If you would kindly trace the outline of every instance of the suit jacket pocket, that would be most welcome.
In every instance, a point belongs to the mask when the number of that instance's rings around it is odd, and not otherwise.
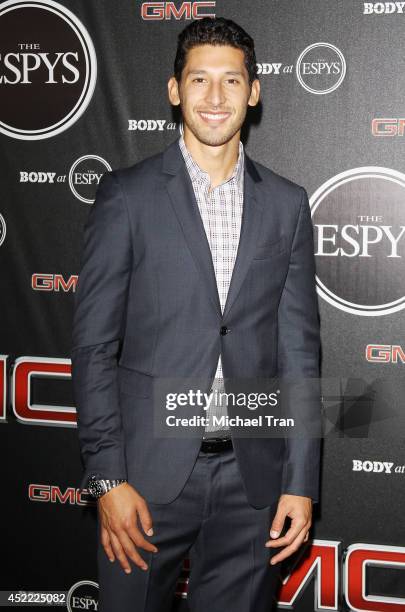
[[[286,242],[284,237],[281,237],[279,240],[266,244],[261,245],[256,247],[253,259],[255,260],[260,259],[265,259],[269,257],[273,257],[286,251]]]
[[[127,394],[139,397],[151,397],[153,388],[153,376],[119,364],[118,369],[118,382],[120,391]]]

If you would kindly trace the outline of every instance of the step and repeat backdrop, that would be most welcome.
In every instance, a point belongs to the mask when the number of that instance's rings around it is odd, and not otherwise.
[[[405,2],[364,2],[360,0],[230,0],[158,2],[90,0],[8,0],[0,4],[0,127],[1,159],[0,246],[2,321],[0,328],[0,382],[1,538],[3,549],[1,589],[21,591],[64,591],[68,610],[97,610],[96,507],[87,494],[77,489],[82,475],[70,373],[71,331],[74,295],[79,272],[83,228],[103,172],[131,165],[159,151],[179,136],[181,118],[168,102],[166,84],[172,72],[178,33],[193,19],[209,15],[233,18],[254,37],[262,93],[260,106],[249,110],[242,136],[249,156],[305,187],[311,200],[323,345],[322,358],[324,426],[321,502],[316,508],[312,539],[306,551],[285,564],[277,607],[298,610],[334,610],[405,611],[405,408],[405,294],[405,65],[404,54]],[[189,562],[185,558],[172,609],[186,612]]]

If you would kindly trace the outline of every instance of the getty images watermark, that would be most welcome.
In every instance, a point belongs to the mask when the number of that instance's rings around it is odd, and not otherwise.
[[[401,398],[405,392],[405,382],[402,386],[396,377],[384,377],[369,379],[350,377],[294,378],[272,379],[268,378],[218,379],[151,377],[144,374],[141,382],[137,373],[134,393],[127,393],[122,396],[123,410],[145,411],[139,418],[150,420],[155,437],[200,438],[208,432],[228,430],[233,437],[273,438],[324,438],[375,439],[388,438],[405,439],[405,412],[402,408]],[[126,370],[126,388],[132,389],[130,370]]]
[[[284,418],[270,414],[260,414],[256,416],[242,416],[238,414],[230,417],[228,406],[235,403],[250,411],[255,411],[260,407],[277,407],[279,398],[280,390],[268,394],[263,392],[259,393],[254,392],[248,393],[229,393],[215,389],[207,393],[200,390],[189,389],[187,393],[167,393],[165,407],[167,411],[176,411],[179,407],[190,406],[200,407],[206,414],[202,415],[194,415],[190,417],[179,417],[172,414],[167,415],[165,419],[166,425],[170,427],[200,427],[227,428],[231,426],[248,427],[262,427],[265,421],[268,427],[294,427],[294,418]]]
[[[196,379],[160,378],[154,380],[153,391],[154,423],[154,435],[161,437],[201,437],[202,433],[217,430],[231,430],[232,435],[239,437],[321,437],[321,405],[319,383],[319,379],[294,380],[293,384],[284,380],[263,378],[214,379],[211,384],[206,380]]]

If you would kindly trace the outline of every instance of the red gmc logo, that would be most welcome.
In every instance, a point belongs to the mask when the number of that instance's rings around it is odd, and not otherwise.
[[[368,362],[381,363],[398,363],[398,361],[405,364],[405,353],[400,345],[367,344],[365,356]]]
[[[199,19],[205,17],[215,17],[215,13],[205,12],[208,9],[215,8],[216,2],[214,1],[190,1],[182,2],[177,8],[175,2],[161,2],[144,2],[141,6],[141,15],[143,20],[168,20],[172,18],[179,20],[184,18],[188,20],[193,19]]]
[[[32,289],[36,290],[52,292],[61,292],[59,291],[67,292],[71,291],[75,292],[78,279],[78,275],[71,275],[66,281],[62,274],[33,273],[31,279],[31,283]]]
[[[97,503],[90,495],[86,489],[80,490],[79,488],[69,487],[62,489],[57,485],[52,485],[37,483],[30,483],[28,486],[28,498],[32,501],[44,503],[77,505],[84,506],[95,506]]]
[[[390,568],[405,568],[405,548],[400,547],[366,544],[351,544],[345,552],[342,568],[343,586],[343,597],[350,610],[385,612],[405,610],[405,599],[379,595],[366,595],[367,570],[371,566],[376,566]],[[283,584],[279,594],[279,607],[292,608],[300,596],[314,575],[315,583],[314,610],[340,610],[338,595],[340,586],[339,581],[338,549],[341,543],[315,539],[310,549],[309,555],[296,567],[293,573],[283,580]]]
[[[372,121],[372,126],[371,128],[373,136],[404,136],[405,126],[405,118],[374,118]]]
[[[16,359],[13,366],[10,381],[10,403],[17,420],[24,423],[44,425],[63,425],[76,427],[76,409],[72,406],[58,406],[34,403],[32,397],[32,384],[35,379],[43,378],[63,380],[71,378],[71,360],[54,358],[24,356]],[[7,355],[0,355],[0,420],[6,420],[7,390]]]

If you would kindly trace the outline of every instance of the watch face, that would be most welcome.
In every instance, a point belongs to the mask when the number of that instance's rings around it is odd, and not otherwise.
[[[113,488],[122,483],[128,481],[125,479],[103,480],[100,476],[95,475],[91,475],[88,480],[87,489],[93,497],[97,498],[104,494]]]
[[[93,497],[99,497],[103,491],[101,486],[96,477],[95,478],[94,476],[89,478],[88,485],[88,490]]]

